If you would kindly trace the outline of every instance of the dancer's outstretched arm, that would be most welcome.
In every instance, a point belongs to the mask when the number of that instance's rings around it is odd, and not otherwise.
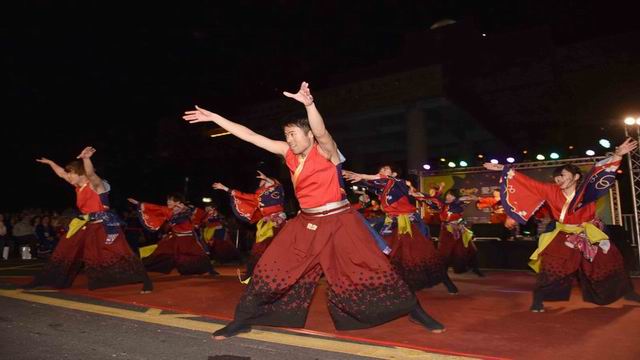
[[[267,176],[263,173],[261,171],[257,170],[258,176],[255,177],[257,178],[265,181],[267,186],[270,186],[276,183],[277,181],[274,179]]]
[[[69,175],[65,170],[65,169],[60,166],[53,161],[49,159],[42,157],[43,158],[36,159],[36,161],[45,164],[49,165],[54,172],[61,178],[73,185],[69,177]]]
[[[343,170],[342,173],[343,177],[353,183],[358,182],[365,180],[377,180],[381,178],[382,177],[378,174],[373,175],[367,174],[361,174],[346,170]]]
[[[210,122],[214,122],[215,123],[237,137],[243,140],[253,144],[272,153],[284,156],[289,148],[287,142],[281,141],[273,140],[259,134],[244,126],[229,120],[217,114],[196,106],[194,110],[185,112],[183,119],[189,123]]]
[[[316,107],[307,82],[302,82],[299,91],[295,94],[287,92],[283,92],[284,95],[297,101],[303,104],[305,107],[312,132],[322,151],[326,157],[336,165],[340,163],[340,158],[335,141],[327,130],[321,115]]]
[[[100,194],[106,190],[103,182],[101,178],[97,176],[93,164],[91,160],[91,156],[96,152],[96,149],[88,145],[77,157],[78,159],[82,159],[86,177],[89,181],[92,187],[96,192]]]

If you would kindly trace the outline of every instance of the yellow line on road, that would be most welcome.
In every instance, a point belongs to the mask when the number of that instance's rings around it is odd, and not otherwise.
[[[259,330],[254,329],[249,333],[237,335],[242,338],[299,347],[383,359],[426,359],[430,360],[437,359],[469,359],[464,357],[436,354],[413,349],[394,347],[386,347],[329,339]],[[44,296],[17,290],[0,290],[0,296],[53,306],[75,310],[162,325],[209,333],[219,329],[224,325],[200,321],[185,319],[185,317],[194,317],[198,315],[186,314],[163,314],[161,309],[150,308],[144,312],[135,311]]]

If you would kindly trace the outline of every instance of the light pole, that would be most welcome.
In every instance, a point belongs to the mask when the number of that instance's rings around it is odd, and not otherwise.
[[[627,157],[632,194],[633,213],[632,226],[632,232],[635,236],[634,243],[635,241],[638,258],[640,263],[640,228],[639,215],[640,211],[638,201],[639,196],[640,198],[640,149],[636,149],[629,153]],[[640,118],[628,117],[624,119],[625,138],[634,137],[638,140],[640,140]]]

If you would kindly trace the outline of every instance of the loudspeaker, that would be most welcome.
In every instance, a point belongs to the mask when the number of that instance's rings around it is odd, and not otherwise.
[[[476,238],[498,238],[504,241],[509,235],[508,231],[503,224],[494,224],[480,223],[476,223],[471,226],[471,230],[472,230]]]

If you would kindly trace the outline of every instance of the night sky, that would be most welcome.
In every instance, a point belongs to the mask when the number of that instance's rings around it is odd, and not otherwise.
[[[600,36],[638,30],[640,26],[636,12],[610,1],[281,1],[184,1],[163,5],[153,2],[27,1],[4,6],[0,36],[2,69],[3,113],[0,148],[3,161],[0,191],[0,211],[31,207],[60,208],[73,204],[73,191],[44,165],[33,161],[42,155],[64,165],[89,144],[97,148],[95,162],[99,175],[112,181],[117,204],[121,204],[127,195],[160,202],[164,193],[182,190],[185,175],[197,180],[190,185],[201,192],[212,177],[249,189],[256,184],[251,178],[255,167],[277,165],[277,160],[249,146],[236,145],[237,157],[203,165],[197,144],[207,140],[200,127],[185,125],[179,116],[196,103],[227,116],[238,112],[243,106],[277,98],[283,90],[296,90],[302,80],[309,81],[316,90],[339,84],[339,76],[395,58],[401,51],[403,37],[413,32],[425,30],[442,17],[472,22],[489,35],[544,25],[551,25],[556,43],[569,43]]]

